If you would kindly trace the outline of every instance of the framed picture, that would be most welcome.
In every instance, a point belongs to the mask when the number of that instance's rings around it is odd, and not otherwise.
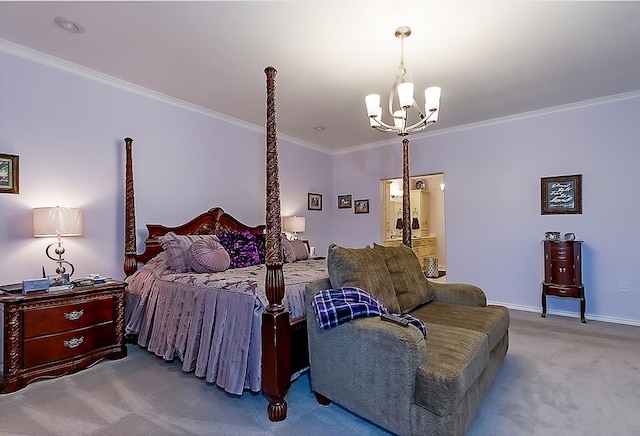
[[[338,208],[341,209],[350,209],[352,206],[352,196],[350,195],[338,195]]]
[[[369,199],[365,199],[361,200],[355,200],[354,203],[354,213],[356,214],[360,214],[369,213]]]
[[[19,194],[19,157],[15,155],[0,154],[0,193],[8,193]]]
[[[308,193],[308,210],[322,210],[322,195],[320,194],[312,193]]]
[[[541,214],[582,214],[582,174],[576,175],[549,177],[541,178]]]

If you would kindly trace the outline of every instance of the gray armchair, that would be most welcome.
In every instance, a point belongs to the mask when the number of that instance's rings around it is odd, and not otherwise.
[[[338,269],[344,272],[344,255],[357,257],[361,254],[354,249],[345,252],[335,245],[329,249],[328,263],[331,278],[309,283],[306,288],[307,320],[309,342],[311,387],[322,405],[332,401],[396,434],[447,435],[462,435],[474,416],[485,392],[501,365],[508,347],[508,310],[499,306],[487,306],[485,294],[475,286],[456,284],[420,284],[432,287],[432,299],[406,312],[424,321],[427,328],[426,340],[417,328],[405,327],[373,317],[353,320],[327,330],[320,330],[312,304],[315,293],[320,290],[342,287],[341,278],[332,273],[332,264],[341,263]],[[416,264],[422,278],[418,260],[410,249],[405,251],[401,248],[391,253],[407,259],[408,274],[415,273]],[[373,268],[362,266],[368,276],[377,269],[385,267],[384,256],[380,256],[380,262]],[[378,260],[368,251],[365,255],[367,264]],[[365,279],[362,286],[373,285]],[[397,284],[402,279],[392,277]]]

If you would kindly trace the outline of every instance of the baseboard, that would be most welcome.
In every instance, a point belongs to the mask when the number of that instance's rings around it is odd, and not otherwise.
[[[629,319],[612,317],[597,315],[586,313],[585,317],[587,321],[592,320],[620,324],[636,326],[640,326],[640,320]],[[510,309],[531,312],[541,313],[541,307],[510,304],[499,302],[489,301],[488,304],[502,305]],[[556,315],[574,318],[579,318],[579,314],[576,312],[572,312],[556,310],[547,310],[547,314],[552,315]]]

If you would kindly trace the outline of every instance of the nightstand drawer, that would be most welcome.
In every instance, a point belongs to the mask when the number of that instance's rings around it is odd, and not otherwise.
[[[95,300],[83,302],[78,302],[65,305],[46,307],[35,309],[24,310],[24,335],[25,339],[43,335],[51,334],[85,327],[102,323],[114,319],[113,308],[114,306],[112,298],[104,298]]]
[[[556,286],[548,284],[545,284],[546,288],[546,295],[550,295],[555,296],[564,297],[581,298],[583,291],[583,287],[564,287]]]
[[[25,368],[28,368],[51,362],[82,355],[88,352],[113,345],[115,341],[115,325],[112,321],[103,324],[81,329],[24,340],[24,359],[23,364]]]

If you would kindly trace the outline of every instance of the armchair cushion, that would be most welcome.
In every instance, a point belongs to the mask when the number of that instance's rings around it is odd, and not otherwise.
[[[508,329],[510,322],[509,313],[506,307],[495,305],[491,305],[483,307],[469,306],[455,304],[441,303],[433,300],[431,303],[416,308],[411,314],[425,322],[470,330],[485,334],[488,338],[489,349],[492,350],[500,341],[504,336]]]
[[[391,277],[384,261],[377,251],[369,247],[361,248],[344,248],[332,243],[328,249],[327,263],[330,280],[333,288],[356,287],[367,292],[379,300],[390,313],[400,313],[400,309]]]
[[[472,384],[476,381],[487,365],[489,358],[489,348],[486,335],[476,331],[433,324],[428,324],[429,334],[426,340],[427,359],[418,367],[416,376],[415,399],[416,403],[439,416],[449,415],[454,412]]]
[[[426,278],[421,268],[420,262],[415,253],[412,249],[404,245],[389,247],[382,246],[374,243],[374,250],[378,252],[384,261],[391,277],[401,312],[406,313],[418,306],[427,303],[433,299],[435,291],[431,284]]]

